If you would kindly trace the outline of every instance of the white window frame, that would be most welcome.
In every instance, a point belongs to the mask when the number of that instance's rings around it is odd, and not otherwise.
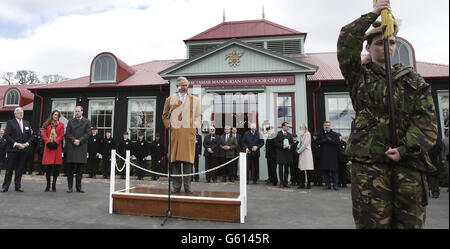
[[[117,81],[117,71],[118,63],[117,61],[112,55],[108,54],[104,54],[95,59],[95,60],[92,66],[92,70],[91,81],[93,84],[112,83],[116,83]],[[97,63],[97,61],[104,57],[110,57],[114,62],[115,63],[114,68],[114,79],[110,80],[95,80],[95,70]]]
[[[114,133],[113,135],[114,129],[114,125],[115,107],[115,98],[113,97],[103,97],[101,98],[88,98],[89,103],[88,106],[89,106],[88,111],[88,118],[91,122],[92,125],[94,125],[92,121],[92,103],[96,101],[111,101],[112,103],[112,110],[111,123],[111,127],[97,126],[95,127],[98,129],[103,129],[110,130],[111,132],[111,136],[114,137]]]
[[[129,137],[131,140],[131,129],[135,127],[130,127],[131,119],[131,106],[130,101],[135,100],[143,100],[152,101],[153,103],[153,113],[154,111],[152,127],[151,128],[153,132],[152,135],[153,140],[154,138],[156,133],[155,128],[156,130],[156,111],[157,105],[156,107],[157,102],[157,98],[154,96],[140,96],[138,97],[128,97],[127,100],[128,98],[127,119],[127,131],[130,132]],[[144,139],[147,139],[147,135],[146,138]]]
[[[437,91],[438,105],[440,119],[439,121],[441,125],[441,133],[443,139],[445,136],[445,126],[443,114],[443,104],[441,100],[441,98],[445,96],[449,97],[449,90],[439,90]],[[448,103],[447,104],[448,106]]]
[[[20,104],[21,94],[20,96],[20,91],[14,88],[9,90],[8,90],[6,94],[5,95],[4,106],[7,107],[18,107]],[[12,93],[14,92],[17,93],[18,97],[17,100],[17,104],[12,104],[8,103],[8,96]]]
[[[350,96],[348,92],[326,92],[328,93],[324,93],[325,109],[325,118],[326,120],[331,122],[331,128],[335,131],[337,131],[337,129],[342,130],[348,130],[348,135],[350,135],[351,129],[351,121],[349,122],[348,127],[349,128],[344,128],[340,127],[336,128],[333,124],[333,122],[334,121],[330,120],[329,111],[329,106],[328,99],[331,98],[347,98],[350,100],[350,104],[351,104],[351,100]],[[340,132],[343,136],[343,140],[347,140],[349,136],[345,136]],[[352,120],[355,118],[353,115]],[[354,110],[353,107],[352,105],[352,109]]]

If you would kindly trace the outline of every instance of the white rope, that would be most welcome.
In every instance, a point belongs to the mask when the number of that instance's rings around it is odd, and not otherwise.
[[[122,169],[119,169],[117,163],[117,159],[115,162],[115,166],[118,172],[122,172],[125,168],[126,167],[126,163],[124,162]],[[126,159],[125,159],[116,153],[116,156],[123,160],[124,161],[126,161]]]
[[[187,174],[186,175],[182,174],[171,174],[171,176],[176,177],[181,177],[199,175],[205,173],[207,173],[213,171],[217,169],[225,166],[238,159],[240,157],[238,156],[225,163],[216,167],[203,171],[195,173]],[[168,174],[148,170],[139,166],[135,164],[130,162],[130,166],[131,165],[144,171],[154,174],[168,177]],[[124,166],[121,170],[117,169],[119,172],[123,171],[124,167],[125,169],[126,164],[124,162]],[[124,158],[117,154],[116,154],[120,159],[125,160]],[[117,168],[117,162],[116,164],[116,168]]]

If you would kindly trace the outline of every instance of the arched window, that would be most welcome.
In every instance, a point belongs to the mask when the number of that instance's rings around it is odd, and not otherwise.
[[[414,60],[415,62],[414,55],[414,51],[411,45],[404,39],[400,37],[397,37],[396,44],[396,49],[391,63],[394,65],[395,64],[401,63],[401,64],[414,67]]]
[[[15,106],[13,107],[19,106],[20,100],[20,95],[19,91],[15,89],[12,89],[8,91],[5,96],[5,101],[4,105],[7,106]]]
[[[117,65],[116,61],[114,57],[108,54],[105,54],[98,57],[93,64],[92,74],[92,82],[95,83],[107,83],[116,82],[116,77]]]

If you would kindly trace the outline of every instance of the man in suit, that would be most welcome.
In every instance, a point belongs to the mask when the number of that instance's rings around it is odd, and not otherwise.
[[[237,143],[234,137],[230,134],[231,132],[231,127],[226,125],[224,129],[225,133],[220,137],[219,154],[219,165],[221,165],[225,163],[234,158],[235,150],[236,146],[237,148]],[[226,181],[227,176],[229,178],[230,182],[234,182],[232,168],[230,164],[227,165],[223,167],[222,168],[222,172],[223,180],[221,181],[226,182]]]
[[[198,130],[197,128],[196,135],[195,154],[195,158],[194,165],[195,173],[198,173],[199,171],[199,161],[201,156],[202,148],[202,136],[198,134]],[[193,175],[195,176],[192,179],[196,181],[194,182],[198,182],[199,180],[199,175]]]
[[[239,156],[239,154],[242,150],[242,138],[241,134],[237,133],[237,128],[233,127],[232,130],[232,136],[235,137],[237,145],[235,149],[235,153],[234,157]],[[238,169],[237,164],[238,166],[238,162],[237,160],[231,163],[232,171],[234,179],[237,179],[237,173]]]
[[[4,164],[6,160],[6,144],[7,142],[5,138],[4,137],[4,128],[1,128],[0,131],[0,172],[1,174],[1,170],[4,168]]]
[[[96,178],[96,176],[98,169],[99,159],[101,140],[97,133],[98,131],[96,127],[92,127],[91,130],[91,135],[88,140],[88,171],[87,169],[90,178]]]
[[[7,141],[6,146],[7,158],[6,167],[6,171],[3,184],[2,186],[3,192],[7,192],[11,183],[13,169],[15,172],[15,176],[14,181],[15,187],[15,191],[20,192],[24,192],[21,188],[21,182],[22,174],[25,169],[25,165],[27,156],[32,139],[31,128],[29,122],[23,119],[24,110],[20,107],[17,107],[14,112],[15,118],[7,122],[7,125],[5,130],[4,137]]]
[[[200,127],[202,116],[200,101],[200,99],[188,93],[189,81],[184,77],[178,77],[176,81],[177,83],[178,92],[168,97],[165,102],[162,117],[165,127],[170,129],[170,148],[169,152],[170,160],[170,164],[173,168],[173,174],[181,174],[181,170],[185,174],[190,174],[194,163],[195,151],[195,139],[196,141],[195,129]],[[180,192],[182,181],[184,182],[184,189],[185,193],[192,193],[191,188],[191,176],[185,176],[182,180],[181,177],[173,177],[173,183],[174,193]]]
[[[291,149],[294,145],[293,138],[292,134],[288,132],[289,126],[289,122],[282,122],[282,130],[278,132],[277,136],[274,141],[277,149],[277,161],[279,169],[279,177],[280,187],[288,187],[289,168],[293,163],[293,154]]]
[[[259,177],[259,166],[260,148],[264,146],[264,140],[260,134],[256,129],[256,124],[254,123],[250,125],[250,130],[245,133],[243,139],[243,144],[245,151],[247,154],[247,172],[248,170],[247,183],[250,177],[256,185]]]
[[[73,193],[73,175],[75,169],[76,175],[76,192],[84,193],[81,187],[82,173],[82,168],[87,162],[88,140],[90,136],[91,128],[91,122],[87,119],[82,116],[83,112],[83,108],[80,106],[75,107],[75,118],[69,120],[67,125],[65,137],[66,141],[66,148],[65,158],[67,165],[67,169],[68,193]]]
[[[215,133],[215,127],[211,125],[210,129],[210,133],[206,136],[205,137],[203,143],[203,147],[205,148],[204,152],[205,162],[205,169],[208,170],[217,166],[218,164],[217,160],[217,155],[219,147],[219,138]],[[217,182],[217,173],[214,171],[210,172],[206,172],[206,179],[209,184],[210,182],[212,177],[213,182]]]
[[[318,141],[320,148],[320,168],[324,175],[325,181],[325,185],[324,189],[331,189],[330,174],[333,178],[333,189],[338,190],[339,179],[338,168],[338,153],[339,135],[331,129],[331,123],[328,121],[324,121],[323,128],[318,135],[317,141]]]

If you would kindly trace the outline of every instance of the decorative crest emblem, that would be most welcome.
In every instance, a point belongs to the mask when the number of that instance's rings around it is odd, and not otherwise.
[[[225,60],[229,59],[228,65],[229,63],[230,67],[233,67],[240,66],[240,57],[242,57],[244,53],[244,51],[240,52],[242,53],[236,53],[238,52],[234,51],[225,56]]]

